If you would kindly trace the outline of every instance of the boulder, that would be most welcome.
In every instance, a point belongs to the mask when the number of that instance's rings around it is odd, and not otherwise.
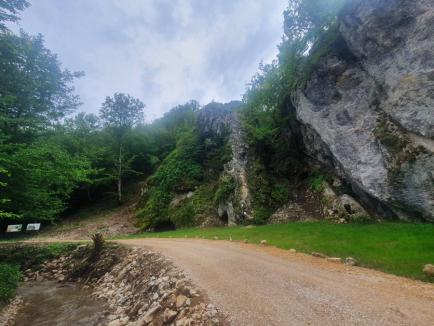
[[[349,218],[355,221],[369,218],[369,214],[366,211],[360,204],[359,202],[354,199],[354,198],[347,194],[346,194],[339,196],[340,203],[345,210],[349,216]]]
[[[317,252],[312,252],[311,255],[315,257],[323,258],[327,258],[327,255]]]
[[[351,257],[347,257],[345,260],[345,264],[348,265],[352,266],[356,266],[358,265],[358,261],[355,258]]]
[[[434,277],[434,265],[430,264],[428,264],[424,266],[423,270],[424,274],[428,276],[429,277]]]
[[[163,316],[163,322],[169,324],[167,323],[171,323],[174,320],[178,313],[177,311],[172,310],[168,308],[164,311]]]

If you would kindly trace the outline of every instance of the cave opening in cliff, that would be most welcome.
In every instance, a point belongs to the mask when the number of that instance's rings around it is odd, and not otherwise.
[[[175,224],[171,221],[162,221],[155,226],[154,231],[157,232],[169,231],[176,230],[176,228]]]
[[[226,211],[222,214],[221,218],[222,222],[224,222],[227,226],[228,222],[228,213]]]

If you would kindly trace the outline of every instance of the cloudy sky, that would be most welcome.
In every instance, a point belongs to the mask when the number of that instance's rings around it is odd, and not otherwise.
[[[212,100],[227,101],[240,98],[248,81],[256,71],[260,61],[270,62],[276,55],[276,47],[282,34],[282,13],[289,0],[96,0],[30,0],[32,6],[24,12],[19,27],[32,34],[40,33],[44,35],[47,47],[59,55],[60,61],[71,70],[85,72],[86,76],[76,82],[76,90],[84,103],[81,110],[96,113],[105,97],[116,92],[125,92],[141,99],[147,106],[146,116],[148,121],[160,116],[174,106],[194,98],[204,105]]]

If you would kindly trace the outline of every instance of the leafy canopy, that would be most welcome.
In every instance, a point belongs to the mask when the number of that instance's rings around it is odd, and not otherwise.
[[[7,29],[4,22],[17,22],[19,19],[19,13],[29,6],[29,2],[25,0],[0,0],[0,31],[4,32],[8,30]]]

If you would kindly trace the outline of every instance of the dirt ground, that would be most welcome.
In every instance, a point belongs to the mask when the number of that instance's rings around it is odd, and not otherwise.
[[[46,239],[55,240],[69,240],[90,239],[91,234],[100,233],[106,237],[110,237],[118,235],[133,234],[139,231],[134,224],[136,220],[134,216],[135,209],[133,204],[128,203],[118,207],[114,206],[111,208],[101,208],[104,206],[95,206],[91,209],[85,210],[81,210],[71,215],[64,218],[56,225],[48,227],[32,239],[37,240],[42,240]]]
[[[139,247],[146,247],[161,253],[173,260],[197,284],[206,290],[210,298],[222,311],[230,316],[234,325],[415,325],[434,325],[434,284],[407,279],[364,268],[350,266],[299,253],[292,253],[281,249],[222,241],[183,239],[136,239],[118,241],[124,244]]]

